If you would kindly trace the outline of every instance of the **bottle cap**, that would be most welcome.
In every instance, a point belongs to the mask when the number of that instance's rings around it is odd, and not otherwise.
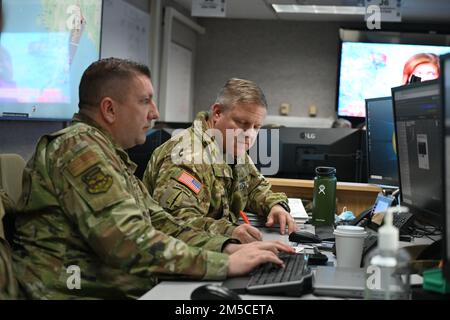
[[[322,176],[331,176],[336,174],[336,169],[333,167],[316,167],[315,171],[317,175]]]

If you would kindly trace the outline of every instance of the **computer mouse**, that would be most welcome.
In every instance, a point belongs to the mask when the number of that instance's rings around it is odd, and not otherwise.
[[[310,232],[304,231],[295,231],[289,234],[289,241],[293,242],[302,243],[320,243],[321,239],[316,235]]]
[[[226,287],[212,284],[207,284],[198,287],[192,291],[191,296],[191,300],[241,300],[240,296],[232,290]]]

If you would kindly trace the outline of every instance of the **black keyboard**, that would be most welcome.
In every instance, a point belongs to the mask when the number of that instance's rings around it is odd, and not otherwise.
[[[393,225],[399,229],[400,230],[405,231],[405,230],[413,221],[413,214],[412,214],[409,212],[402,212],[398,213],[394,213],[393,216]]]
[[[307,262],[307,255],[299,254],[289,254],[281,253],[278,257],[284,261],[285,267],[281,268],[277,265],[269,263],[263,265],[258,268],[252,273],[251,278],[248,283],[246,289],[248,293],[257,294],[280,295],[295,296],[299,296],[311,289],[311,283],[312,273]]]

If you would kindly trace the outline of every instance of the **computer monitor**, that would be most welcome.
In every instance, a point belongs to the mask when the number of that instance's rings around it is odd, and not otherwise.
[[[145,143],[141,145],[136,146],[127,150],[127,152],[131,160],[137,164],[137,168],[134,175],[141,179],[142,179],[144,173],[151,155],[155,149],[171,138],[175,131],[188,128],[193,124],[186,122],[174,122],[156,121],[152,129],[147,133],[147,137]]]
[[[279,171],[273,176],[283,178],[312,179],[315,177],[315,168],[319,166],[331,166],[336,168],[336,174],[338,181],[361,182],[367,182],[366,177],[365,160],[363,156],[365,153],[365,135],[362,130],[345,128],[290,128],[285,127],[271,130],[279,130]],[[275,146],[269,146],[273,149]]]
[[[186,129],[192,126],[192,122],[174,122],[160,121],[156,121],[153,127],[157,129],[162,128],[181,129]]]
[[[444,172],[443,177],[444,200],[443,229],[442,244],[444,265],[443,268],[443,274],[446,280],[450,283],[450,54],[441,56],[440,62],[441,66],[441,97],[443,105],[443,120],[443,128],[444,132],[443,147],[444,151],[443,158],[443,168]]]
[[[418,221],[438,227],[442,227],[442,213],[443,207],[441,178],[442,174],[442,146],[440,142],[442,138],[442,119],[440,89],[438,80],[434,80],[392,88],[394,111],[396,143],[397,149],[401,204],[407,207]]]
[[[135,172],[135,176],[142,180],[145,170],[152,154],[155,149],[170,139],[172,135],[173,129],[159,129],[153,128],[148,132],[145,143],[141,145],[137,145],[127,150],[127,152],[131,160],[137,164],[137,167]]]
[[[388,97],[365,99],[366,111],[366,130],[367,152],[367,171],[368,183],[376,184],[381,186],[394,187],[398,187],[398,170],[397,157],[395,144],[394,125],[392,99],[389,95]]]

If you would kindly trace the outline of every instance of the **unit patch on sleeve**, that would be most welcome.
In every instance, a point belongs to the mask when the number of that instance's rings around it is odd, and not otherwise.
[[[102,171],[100,167],[97,166],[92,169],[82,176],[82,180],[87,187],[87,191],[92,194],[104,193],[108,191],[112,185],[114,179],[110,175],[106,174]]]

